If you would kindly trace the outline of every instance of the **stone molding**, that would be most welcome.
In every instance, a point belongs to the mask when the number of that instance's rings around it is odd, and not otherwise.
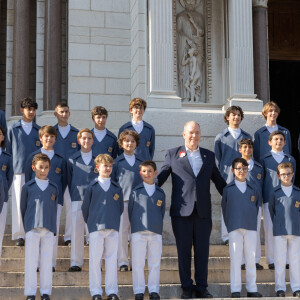
[[[252,6],[255,7],[259,7],[268,8],[268,0],[252,0]]]
[[[207,90],[206,88],[207,97],[206,102],[211,104],[212,100],[212,38],[211,40],[212,34],[212,0],[206,0],[205,4],[206,12],[206,78],[207,76],[206,80]]]

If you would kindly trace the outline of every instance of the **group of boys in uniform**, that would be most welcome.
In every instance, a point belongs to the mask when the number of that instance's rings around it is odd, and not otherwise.
[[[104,107],[96,106],[91,112],[94,126],[92,130],[86,128],[79,131],[68,123],[70,112],[67,104],[61,103],[56,105],[54,114],[59,122],[54,127],[47,125],[40,128],[34,121],[37,103],[29,97],[21,101],[22,119],[16,123],[6,132],[5,123],[0,129],[0,224],[0,247],[4,232],[9,188],[12,187],[12,237],[18,246],[25,246],[25,294],[29,300],[35,299],[37,288],[37,271],[40,271],[40,287],[41,299],[49,300],[52,290],[52,272],[55,272],[61,209],[64,204],[66,210],[65,245],[71,246],[70,272],[80,272],[83,266],[84,244],[84,231],[89,249],[89,272],[90,292],[93,299],[102,300],[101,275],[101,261],[103,256],[105,260],[105,291],[109,299],[118,300],[117,270],[126,271],[132,269],[133,289],[136,300],[143,300],[145,291],[144,267],[146,255],[149,269],[148,288],[150,299],[160,299],[159,286],[163,223],[166,203],[164,191],[154,183],[157,173],[156,164],[152,161],[155,149],[155,132],[153,127],[142,119],[147,105],[143,99],[133,98],[128,105],[133,120],[120,127],[118,138],[106,128],[108,113]],[[261,213],[263,212],[267,261],[270,269],[275,269],[275,288],[277,296],[285,296],[285,270],[287,259],[290,263],[290,281],[294,296],[300,297],[300,190],[292,184],[295,171],[295,161],[291,155],[291,140],[289,131],[276,123],[280,107],[271,102],[265,105],[262,113],[268,123],[255,133],[253,144],[251,136],[239,127],[244,115],[241,107],[233,106],[227,109],[224,119],[229,126],[215,139],[215,154],[217,166],[227,185],[223,190],[222,203],[222,238],[229,247],[231,262],[231,297],[240,297],[241,287],[241,269],[246,269],[246,287],[249,297],[261,297],[256,285],[256,269],[263,269],[259,262],[261,254],[260,245],[260,233]],[[128,247],[129,235],[131,242],[131,262],[129,258]]]

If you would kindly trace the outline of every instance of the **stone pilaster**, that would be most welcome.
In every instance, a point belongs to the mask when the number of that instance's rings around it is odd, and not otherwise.
[[[179,98],[176,93],[174,70],[175,66],[174,59],[174,36],[173,27],[174,23],[173,21],[172,0],[149,0],[148,5],[149,33],[149,53],[150,59],[149,88],[150,94],[148,98],[149,106],[156,107],[180,107],[181,103]]]
[[[49,110],[54,110],[56,103],[61,100],[61,52],[62,45],[61,32],[61,0],[46,0],[45,7],[45,37],[44,62],[44,96],[43,109],[48,111]]]
[[[230,96],[227,105],[241,105],[245,110],[258,111],[262,109],[262,101],[255,99],[256,95],[254,93],[254,76],[253,53],[252,13],[252,0],[228,0],[228,23],[229,33],[228,31],[229,39],[228,38],[229,46],[229,82],[230,86],[229,88]]]
[[[252,0],[253,10],[253,38],[254,60],[254,90],[258,98],[262,100],[265,104],[269,100],[270,96],[269,89],[269,74],[268,67],[269,63],[268,48],[268,30],[267,25],[268,15],[267,6],[268,0]]]
[[[12,115],[19,115],[19,104],[22,99],[29,96],[30,68],[29,69],[30,60],[30,0],[14,0],[14,21],[13,42],[14,40],[13,49],[13,63],[12,86]]]

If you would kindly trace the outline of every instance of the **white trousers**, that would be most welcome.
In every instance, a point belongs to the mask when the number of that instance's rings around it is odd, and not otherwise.
[[[5,228],[6,223],[7,209],[7,202],[5,202],[4,201],[3,206],[0,216],[0,259],[1,259],[2,251],[2,245],[3,239]],[[0,261],[0,267],[1,265],[1,260]]]
[[[131,238],[130,224],[129,220],[128,211],[128,201],[124,201],[124,210],[120,220],[119,240],[118,249],[118,265],[119,267],[123,265],[129,265],[128,252],[128,242]]]
[[[14,240],[25,237],[25,233],[24,229],[20,210],[21,192],[22,187],[25,183],[25,175],[23,174],[17,174],[13,176],[12,189],[12,239]]]
[[[73,266],[77,266],[82,267],[83,263],[84,251],[84,231],[85,225],[82,213],[81,208],[83,201],[73,201],[72,204],[72,220],[71,251],[71,267]]]
[[[105,265],[105,291],[107,295],[114,294],[118,294],[117,269],[117,258],[118,232],[114,230],[102,230],[90,233],[89,238],[89,280],[90,292],[92,296],[99,294],[102,295],[103,291],[101,287],[101,264],[102,256],[104,253]]]
[[[290,283],[292,291],[300,290],[300,275],[299,271],[300,257],[300,237],[292,235],[287,235],[285,236],[274,236],[274,252],[275,274],[275,291],[281,290],[286,291],[286,283],[285,279],[286,265],[286,257],[288,256],[289,261],[291,262],[289,267]]]
[[[228,234],[227,228],[225,224],[223,214],[221,209],[221,238],[223,242],[224,242],[229,239]]]
[[[64,194],[64,203],[66,220],[65,225],[64,241],[71,240],[72,228],[72,212],[71,197],[69,192],[69,188],[67,187]]]
[[[266,260],[267,264],[271,264],[274,263],[274,245],[273,228],[273,224],[270,216],[269,207],[268,208],[269,204],[268,203],[264,203],[263,206],[263,220],[265,239],[265,252]]]
[[[238,229],[229,233],[229,241],[230,263],[231,292],[232,293],[237,292],[241,292],[242,285],[241,280],[241,266],[243,254],[244,254],[246,267],[246,288],[248,292],[257,292],[256,277],[255,253],[256,247],[256,241],[257,235],[256,231],[252,231],[243,229]]]
[[[28,296],[31,295],[36,295],[37,287],[37,269],[40,256],[40,294],[46,294],[51,295],[52,289],[52,265],[53,243],[53,233],[48,230],[44,228],[36,228],[26,233],[25,254],[25,276],[24,295]]]
[[[58,246],[59,232],[60,222],[60,218],[62,209],[62,205],[58,204],[57,207],[57,233],[53,240],[54,240],[53,249],[52,266],[55,267],[56,267],[56,262]]]
[[[132,234],[132,266],[133,288],[134,294],[145,293],[145,282],[144,271],[146,255],[147,253],[147,259],[149,271],[148,278],[148,288],[149,294],[153,292],[159,293],[160,273],[160,266],[162,250],[162,236],[151,232],[146,231],[144,232],[139,232]]]

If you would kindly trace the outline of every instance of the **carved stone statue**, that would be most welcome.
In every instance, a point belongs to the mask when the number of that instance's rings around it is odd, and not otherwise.
[[[200,102],[203,86],[203,79],[205,59],[205,24],[203,15],[195,10],[202,0],[179,0],[180,4],[186,9],[177,15],[177,43],[178,65],[178,85],[179,93],[182,98],[182,101],[189,102]]]

